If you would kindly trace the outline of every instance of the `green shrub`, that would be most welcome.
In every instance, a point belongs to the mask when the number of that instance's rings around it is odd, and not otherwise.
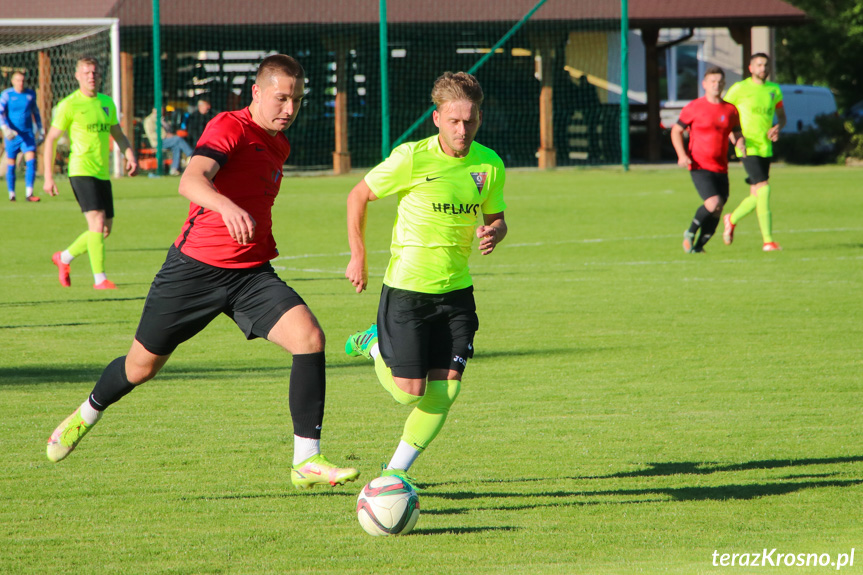
[[[774,156],[788,163],[809,165],[835,163],[844,163],[846,158],[863,159],[863,121],[856,122],[834,115],[823,115],[816,118],[816,126],[795,134],[783,134],[774,145]]]

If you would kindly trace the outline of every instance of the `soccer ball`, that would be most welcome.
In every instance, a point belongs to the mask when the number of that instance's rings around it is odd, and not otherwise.
[[[407,534],[413,529],[417,522],[420,513],[419,498],[412,486],[395,475],[374,478],[361,490],[357,500],[357,516],[360,524],[365,531],[373,536]]]

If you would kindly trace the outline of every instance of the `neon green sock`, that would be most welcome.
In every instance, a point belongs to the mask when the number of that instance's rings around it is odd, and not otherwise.
[[[741,202],[731,215],[731,223],[735,225],[743,218],[754,210],[756,209],[757,201],[757,196],[750,194]]]
[[[772,214],[769,201],[770,197],[770,186],[769,184],[759,188],[757,196],[757,215],[764,243],[773,242],[772,231]]]
[[[375,370],[379,380],[386,391],[390,393],[397,402],[404,405],[412,405],[418,403],[422,398],[422,396],[416,396],[403,391],[395,383],[390,369],[386,365],[379,353],[375,359]]]
[[[67,250],[73,257],[77,257],[87,252],[88,250],[88,237],[89,231],[85,231],[80,235],[74,241],[67,249]]]
[[[104,235],[100,232],[87,232],[87,249],[93,274],[104,273],[105,250],[104,241]]]
[[[446,420],[450,408],[460,392],[461,380],[448,380],[446,381],[428,381],[426,391],[422,399],[412,411],[405,424],[402,440],[407,443],[422,451],[431,443],[441,430]]]

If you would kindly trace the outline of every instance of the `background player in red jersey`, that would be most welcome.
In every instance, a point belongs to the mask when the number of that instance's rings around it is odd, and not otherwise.
[[[720,98],[725,84],[723,69],[712,67],[705,72],[702,82],[705,95],[687,104],[681,112],[678,122],[672,127],[671,139],[678,156],[678,164],[689,169],[692,180],[703,202],[696,212],[689,229],[684,232],[683,248],[685,252],[700,253],[715,231],[721,217],[722,210],[729,196],[728,163],[729,134],[741,155],[745,155],[745,141],[742,136],[738,112],[734,106]],[[690,133],[688,148],[684,145],[683,131],[688,128]]]
[[[221,313],[228,315],[249,339],[264,337],[294,355],[290,378],[289,404],[294,426],[294,463],[290,479],[297,488],[308,488],[318,484],[341,484],[359,477],[357,469],[336,467],[319,453],[325,394],[325,337],[314,315],[297,293],[278,277],[269,262],[278,254],[272,232],[272,207],[282,179],[282,168],[291,150],[284,133],[297,118],[304,93],[304,70],[296,60],[283,54],[267,57],[259,67],[252,91],[253,101],[247,109],[219,114],[209,123],[180,182],[179,193],[190,200],[189,215],[164,264],[152,283],[131,350],[108,365],[87,400],[54,431],[47,444],[48,459],[57,462],[66,457],[101,417],[106,408],[158,373],[178,345],[194,336]]]

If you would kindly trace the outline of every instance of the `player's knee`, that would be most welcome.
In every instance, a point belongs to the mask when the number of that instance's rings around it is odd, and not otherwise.
[[[326,344],[326,337],[324,331],[319,327],[314,328],[309,336],[309,346],[319,351],[324,351]]]
[[[128,381],[133,385],[140,385],[154,378],[158,373],[160,366],[153,364],[144,364],[127,361],[125,365],[126,376]]]
[[[461,387],[461,380],[446,380],[444,381],[429,381],[426,386],[426,391],[419,405],[422,410],[431,413],[447,413],[459,395]]]
[[[301,333],[297,334],[296,338],[290,346],[289,351],[294,354],[303,354],[324,352],[326,344],[326,338],[324,332],[319,326],[315,325],[310,327]]]

